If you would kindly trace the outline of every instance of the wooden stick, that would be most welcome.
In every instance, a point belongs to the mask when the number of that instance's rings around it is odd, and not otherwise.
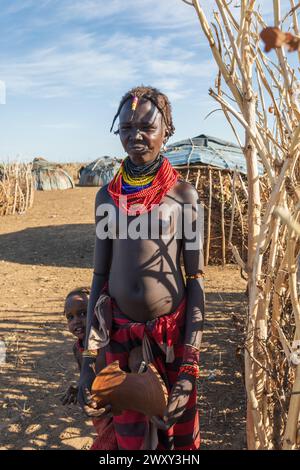
[[[230,243],[230,245],[229,245],[231,249],[236,262],[241,268],[244,272],[247,272],[247,267],[245,263],[242,259],[238,251],[237,247]]]
[[[212,199],[212,171],[209,167],[209,201],[208,208],[207,227],[207,231],[206,250],[205,265],[208,265],[209,261],[210,248],[211,228],[211,219]]]
[[[16,169],[15,175],[15,179],[14,196],[14,201],[12,210],[12,214],[15,214],[17,204],[18,192],[18,166]]]
[[[283,449],[286,450],[292,450],[296,448],[297,430],[299,421],[300,405],[300,393],[295,393],[300,391],[300,363],[296,368],[296,375],[293,389],[293,393],[291,397],[286,427],[283,442],[284,440]],[[296,327],[295,338],[299,340],[300,338],[300,309],[297,291],[297,266],[295,262],[295,252],[297,237],[293,231],[289,229],[288,255],[289,277],[289,284],[291,292],[291,298],[295,317]]]
[[[197,174],[197,178],[195,186],[195,189],[198,190],[198,186],[200,177],[200,169],[198,169]]]
[[[222,243],[222,263],[224,267],[226,263],[226,246],[225,233],[225,229],[224,204],[224,192],[222,174],[220,170],[219,171],[219,178],[220,186],[221,206],[221,223]]]
[[[209,93],[221,106],[225,116],[238,140],[246,158],[247,168],[247,187],[240,181],[248,202],[248,259],[246,269],[248,274],[249,308],[247,326],[247,338],[245,354],[245,381],[247,393],[247,440],[249,449],[270,449],[274,445],[280,448],[283,434],[280,426],[285,426],[283,447],[288,449],[300,447],[299,434],[297,427],[300,409],[299,397],[300,375],[299,366],[295,368],[295,380],[285,361],[280,358],[278,331],[274,331],[274,321],[283,323],[282,328],[296,322],[296,336],[300,338],[300,309],[298,300],[295,267],[300,244],[298,237],[300,231],[297,187],[299,178],[300,136],[300,105],[295,99],[296,71],[291,68],[282,49],[276,50],[271,59],[262,52],[258,38],[259,28],[266,27],[254,0],[240,0],[239,9],[232,13],[232,3],[227,0],[215,0],[219,13],[215,15],[216,27],[211,28],[203,9],[198,0],[192,0],[202,29],[207,39],[218,68],[218,77],[215,89]],[[231,248],[234,228],[234,210],[239,209],[243,231],[243,216],[236,186],[232,189],[232,210],[228,244]],[[276,26],[281,26],[281,4],[279,0],[273,0],[274,21]],[[293,27],[296,34],[299,29],[294,0],[290,0]],[[236,131],[236,121],[245,129],[245,144],[243,144]],[[260,184],[258,170],[258,154],[266,172]],[[284,397],[288,397],[292,388],[293,392],[289,405],[289,412],[286,420]],[[244,264],[237,250],[233,250],[234,256],[240,266]],[[266,342],[269,324],[271,328],[271,335]],[[254,62],[256,67],[257,77],[253,79]],[[223,245],[224,231],[219,240]],[[292,313],[288,307],[292,301]],[[223,78],[227,86],[224,91]],[[221,187],[221,177],[218,169]]]
[[[242,234],[241,247],[241,252],[242,258],[244,258],[244,254],[245,238],[245,232],[243,215],[239,199],[238,194],[236,191],[236,203],[238,211],[240,218],[241,230]]]
[[[299,235],[300,235],[300,224],[294,219],[293,218],[290,213],[286,208],[278,206],[274,209],[274,213],[279,216],[284,223],[286,223],[289,228],[293,230]]]
[[[234,222],[235,210],[235,206],[236,192],[235,187],[236,171],[234,171],[232,179],[232,183],[231,187],[232,187],[231,207],[231,218],[229,234],[228,241],[228,246],[232,245],[231,244],[232,239]]]

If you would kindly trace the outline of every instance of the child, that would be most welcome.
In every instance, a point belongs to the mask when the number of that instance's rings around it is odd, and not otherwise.
[[[88,288],[83,287],[70,291],[65,300],[64,312],[68,323],[69,330],[77,339],[73,346],[73,353],[79,368],[79,373],[81,369],[82,353],[84,349],[84,341],[86,329],[86,318],[88,302],[90,291]],[[75,405],[77,402],[78,387],[71,384],[61,399],[63,405],[74,403]]]
[[[65,300],[64,311],[68,324],[69,331],[77,338],[73,346],[73,352],[80,373],[82,361],[82,353],[84,349],[84,342],[86,330],[86,319],[90,289],[85,287],[81,287],[73,290],[68,294]],[[107,416],[104,418],[94,418],[93,423],[96,429],[98,435],[93,444],[90,450],[113,450],[117,448],[115,438],[112,417]],[[62,405],[71,404],[76,404],[77,400],[78,386],[70,385],[64,394],[61,399]]]

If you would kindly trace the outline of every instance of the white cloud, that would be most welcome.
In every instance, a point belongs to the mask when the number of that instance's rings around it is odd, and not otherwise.
[[[2,65],[1,78],[6,81],[9,93],[51,98],[73,95],[81,91],[86,95],[91,94],[95,95],[103,94],[103,90],[109,90],[114,86],[118,88],[134,85],[138,83],[153,84],[171,92],[175,100],[187,96],[186,82],[190,82],[191,78],[199,79],[214,75],[214,67],[212,61],[202,60],[202,66],[194,52],[186,51],[184,47],[172,46],[172,41],[166,36],[154,38],[150,36],[135,37],[123,34],[115,34],[106,39],[95,34],[76,31],[66,33],[61,37],[59,43],[51,47],[43,47],[13,58],[1,58]]]
[[[98,96],[114,88],[118,90],[138,83],[153,84],[172,95],[175,100],[185,98],[190,95],[204,83],[205,90],[214,80],[216,69],[208,46],[202,33],[195,10],[179,0],[42,0],[38,2],[31,0],[18,0],[5,10],[5,14],[16,15],[24,9],[32,12],[32,19],[24,27],[24,36],[28,33],[28,26],[31,21],[35,28],[47,25],[55,24],[59,33],[49,36],[27,52],[18,53],[17,49],[7,57],[1,56],[1,79],[6,81],[8,93],[51,98],[69,96],[82,92],[86,97],[90,94]],[[216,5],[214,0],[202,0],[201,4],[207,13],[211,14]],[[120,32],[109,35],[107,21],[120,25]],[[264,13],[268,14],[272,6],[271,2],[261,1]],[[289,0],[283,0],[282,4],[284,12]],[[239,1],[235,0],[231,6],[238,5]],[[100,28],[94,28],[98,21]]]
[[[128,59],[120,57],[116,52],[109,53],[101,52],[96,49],[84,47],[80,50],[72,49],[65,50],[59,47],[42,48],[35,51],[22,58],[16,58],[13,60],[2,60],[2,70],[1,75],[7,83],[8,93],[21,94],[25,94],[44,97],[61,96],[73,94],[77,90],[98,88],[108,82],[111,84],[118,81],[122,75],[133,79],[135,71]]]
[[[212,77],[212,71],[215,71],[214,60],[209,60],[203,61],[199,64],[196,59],[194,62],[185,62],[184,60],[168,59],[163,60],[154,60],[149,63],[149,68],[153,73],[157,75],[178,76],[187,78],[190,77]]]
[[[194,32],[199,25],[198,18],[194,8],[186,4],[181,0],[111,0],[104,9],[103,4],[97,0],[89,0],[88,5],[86,10],[86,2],[81,2],[77,0],[75,3],[80,5],[77,12],[75,7],[74,14],[81,12],[84,16],[86,14],[90,19],[94,17],[113,16],[119,12],[130,16],[131,20],[153,30],[158,29],[173,29],[178,30],[182,29],[188,32],[191,28]],[[200,0],[199,3],[210,19],[214,10],[218,10],[215,0]],[[258,0],[257,2],[263,15],[270,15],[273,11],[272,0]],[[283,15],[291,9],[289,0],[281,0],[281,8]],[[236,0],[232,4],[232,11],[239,11],[236,7],[240,5],[240,1]]]
[[[118,22],[123,25],[129,22],[134,22],[138,25],[149,26],[153,29],[160,28],[174,28],[179,29],[195,23],[195,12],[180,0],[101,0],[103,1],[95,0],[65,0],[60,3],[59,14],[60,18],[69,21],[75,18],[87,20],[104,19],[108,19],[118,15]]]

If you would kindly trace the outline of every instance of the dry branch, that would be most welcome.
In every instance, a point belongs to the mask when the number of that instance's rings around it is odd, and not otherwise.
[[[300,310],[297,287],[297,274],[300,244],[299,202],[300,172],[300,105],[297,73],[288,62],[283,46],[297,51],[300,60],[300,40],[297,13],[300,5],[290,0],[290,10],[282,14],[280,0],[273,0],[274,23],[270,27],[266,25],[255,0],[240,0],[233,11],[232,3],[225,0],[215,0],[214,25],[210,24],[200,0],[191,0],[198,18],[200,26],[207,40],[218,68],[218,74],[215,87],[208,92],[220,105],[244,152],[247,166],[247,189],[241,184],[241,192],[248,196],[248,251],[247,263],[242,259],[232,239],[235,214],[239,208],[239,196],[235,178],[232,183],[231,208],[228,242],[238,263],[248,274],[249,309],[247,319],[245,345],[245,378],[248,400],[247,423],[248,449],[299,449],[300,375],[300,366],[295,366],[286,357],[286,345],[283,338],[291,345],[295,339],[300,339]],[[293,31],[286,33],[281,32],[282,22],[291,17]],[[261,47],[260,32],[267,51],[274,49],[273,58],[269,59]],[[245,130],[244,141],[237,134],[237,124]],[[219,243],[223,247],[225,235],[222,228]],[[214,214],[211,201],[208,208],[210,219]],[[264,175],[259,171],[259,162],[263,165]],[[210,251],[210,236],[206,246]]]

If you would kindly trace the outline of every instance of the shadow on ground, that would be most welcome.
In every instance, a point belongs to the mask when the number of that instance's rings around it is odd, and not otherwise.
[[[95,226],[92,224],[66,224],[68,225],[49,226],[29,228],[16,232],[0,235],[0,260],[22,264],[67,267],[92,268],[93,264],[93,256],[95,232]]]
[[[78,373],[72,353],[73,338],[66,332],[66,326],[62,316],[59,322],[55,314],[52,322],[45,322],[37,323],[20,320],[20,328],[15,328],[13,322],[6,321],[1,328],[1,340],[5,341],[7,349],[6,364],[0,365],[1,398],[0,403],[1,422],[0,427],[1,440],[0,447],[7,449],[69,449],[88,448],[92,443],[94,432],[90,421],[84,415],[78,405],[62,406],[60,397],[70,383],[78,378]]]
[[[246,313],[246,296],[239,292],[222,293],[210,292],[206,296],[206,318],[201,355],[201,377],[198,383],[198,392],[202,445],[202,449],[227,449],[235,450],[246,449],[245,429],[246,425],[245,413],[246,405],[246,396],[243,381],[243,358],[239,354],[238,346],[243,343],[244,333],[244,321]]]

